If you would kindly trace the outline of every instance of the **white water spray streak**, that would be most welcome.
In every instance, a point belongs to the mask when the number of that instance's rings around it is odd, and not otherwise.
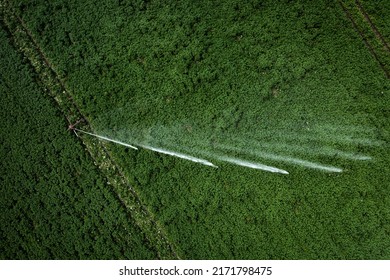
[[[205,165],[217,168],[219,167],[210,162],[204,159],[194,157],[186,154],[174,152],[169,150],[161,149],[163,148],[158,148],[146,145],[138,145],[141,147],[145,149],[151,150],[156,152],[173,156],[188,160]]]
[[[280,161],[288,162],[302,166],[310,168],[317,169],[329,172],[335,172],[339,173],[343,171],[341,168],[334,167],[316,163],[305,160],[295,158],[279,156],[280,155],[267,155],[267,158]]]
[[[207,152],[203,150],[197,150],[196,153],[199,154],[209,157],[211,157],[217,160],[228,162],[241,166],[250,168],[257,169],[270,172],[277,173],[285,174],[289,174],[289,172],[285,170],[255,162],[246,161],[239,158],[235,158],[226,156],[217,155],[213,153]],[[188,151],[189,150],[184,147],[180,147],[183,151],[183,149]],[[140,145],[141,146],[145,148],[149,148],[151,147],[147,147]]]
[[[219,145],[217,146],[222,148],[222,149],[241,152],[244,153],[267,159],[278,161],[291,163],[302,166],[310,168],[317,169],[329,172],[338,172],[338,173],[342,172],[342,169],[340,168],[335,167],[321,164],[297,158],[288,157],[284,156],[266,153],[258,151],[248,151],[243,149],[232,147],[225,145]]]
[[[139,144],[138,146],[142,147],[142,148],[169,155],[177,157],[188,160],[208,166],[209,166],[217,168],[219,167],[210,162],[204,159],[198,158],[185,154],[175,152],[167,150],[146,145],[143,145]],[[75,130],[98,138],[104,140],[118,144],[138,150],[138,148],[132,145],[116,140],[103,136],[95,134],[78,129],[75,128]]]
[[[269,143],[267,142],[259,144],[260,143],[251,140],[250,145],[258,149],[266,149],[272,151],[283,152],[287,152],[295,154],[314,155],[323,155],[354,160],[362,160],[360,161],[372,160],[371,156],[360,154],[341,151],[341,150],[328,147],[327,146],[314,148],[302,145],[291,144],[285,143]]]
[[[223,156],[219,157],[216,158],[219,159],[219,160],[229,162],[238,165],[250,168],[263,170],[266,171],[275,173],[288,174],[289,174],[289,172],[285,170],[270,166],[254,162],[245,161],[237,158],[234,158]]]
[[[362,161],[371,160],[374,159],[370,156],[368,156],[360,154],[356,154],[345,152],[338,150],[329,150],[329,155],[332,155],[337,156],[343,158],[355,160],[360,160]]]
[[[118,144],[128,147],[133,149],[138,150],[138,148],[132,145],[116,140],[110,138],[95,134],[91,133],[78,129],[75,128],[75,130],[81,132],[98,138],[104,140]]]
[[[320,141],[324,143],[334,143],[349,144],[369,146],[379,146],[383,145],[383,141],[379,140],[374,140],[368,137],[370,136],[363,137],[359,137],[352,135],[346,135],[334,133],[333,134],[321,132],[322,131],[308,131],[304,133],[292,132],[287,132],[283,130],[271,130],[267,131],[264,131],[262,137],[265,138],[271,137],[276,140],[281,141],[297,141],[301,142]],[[330,138],[329,134],[332,136]]]

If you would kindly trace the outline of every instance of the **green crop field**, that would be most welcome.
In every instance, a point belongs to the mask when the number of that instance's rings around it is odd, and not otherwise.
[[[8,178],[1,192],[13,193],[13,179],[53,191],[59,182],[71,200],[85,187],[92,197],[82,197],[80,205],[88,204],[91,220],[109,216],[107,222],[95,221],[93,227],[104,232],[115,228],[122,239],[104,235],[97,251],[83,250],[62,257],[222,259],[390,259],[390,153],[389,149],[390,61],[389,12],[387,1],[242,1],[234,0],[212,1],[6,1],[1,2],[2,25],[8,36],[3,35],[2,59],[13,67],[15,74],[28,77],[22,85],[14,76],[5,76],[9,67],[3,67],[2,78],[5,82],[1,93],[10,105],[2,105],[2,123],[10,127],[18,115],[24,122],[2,131],[2,141],[21,148],[19,158],[6,157],[1,177]],[[52,143],[61,142],[60,150],[70,151],[64,162],[87,181],[78,181],[70,175],[61,181],[61,157],[50,163],[52,172],[38,169],[30,171],[36,182],[17,171],[24,168],[23,153],[32,153],[31,160],[39,160]],[[32,226],[22,219],[16,226],[29,232],[28,239],[37,251],[46,248]],[[36,255],[28,251],[19,256],[6,241],[3,246],[9,253],[2,258],[49,258],[53,255]],[[81,240],[86,229],[75,230],[77,243],[93,244],[94,235],[88,230],[88,240]],[[22,88],[28,88],[35,101],[27,102],[17,97]],[[37,117],[48,120],[29,132],[29,123]],[[66,118],[72,123],[79,120],[77,135],[67,130]],[[26,206],[15,206],[14,215],[23,215]],[[120,235],[124,229],[134,232],[129,238]],[[120,251],[129,243],[135,251]],[[20,52],[19,57],[11,51],[9,43]],[[14,141],[20,135],[29,145]],[[29,245],[27,239],[20,238],[21,247]],[[37,204],[36,209],[47,211],[45,204]],[[56,227],[55,217],[44,217]],[[14,216],[9,215],[3,225],[12,222]],[[112,247],[119,253],[103,254]],[[46,228],[42,232],[49,234],[56,229]],[[57,198],[45,197],[48,203]],[[11,149],[6,144],[3,153]],[[38,182],[43,175],[44,185]]]

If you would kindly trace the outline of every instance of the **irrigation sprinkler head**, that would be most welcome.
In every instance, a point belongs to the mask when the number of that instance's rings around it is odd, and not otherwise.
[[[76,122],[72,124],[72,123],[69,124],[68,129],[69,130],[75,131],[74,130],[76,129],[76,125],[85,120],[82,118],[76,121]]]
[[[68,129],[69,131],[73,131],[78,138],[80,136],[78,135],[76,129],[77,131],[76,125],[85,120],[82,118],[76,121],[76,122],[72,124],[72,123],[69,124]]]

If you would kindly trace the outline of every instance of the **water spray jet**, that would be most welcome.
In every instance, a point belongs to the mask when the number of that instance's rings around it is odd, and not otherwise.
[[[106,141],[111,142],[125,146],[133,149],[138,150],[138,148],[134,146],[117,140],[111,139],[107,137],[91,133],[75,128],[72,129],[82,133],[87,134],[91,136],[93,136]]]

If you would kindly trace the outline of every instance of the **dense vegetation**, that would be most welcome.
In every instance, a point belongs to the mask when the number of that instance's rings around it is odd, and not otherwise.
[[[385,38],[387,40],[387,44],[389,44],[390,42],[390,30],[388,26],[388,23],[390,19],[390,15],[388,11],[390,10],[390,2],[385,0],[372,1],[366,0],[365,1],[361,1],[363,6],[378,29]]]
[[[62,115],[37,84],[27,60],[18,55],[11,45],[5,31],[0,29],[0,113],[1,125],[0,140],[1,144],[0,149],[1,160],[0,165],[0,259],[154,259],[157,255],[154,248],[148,242],[133,221],[130,214],[126,212],[116,196],[107,185],[87,153],[71,132],[66,130],[67,125]]]
[[[205,157],[221,167],[215,169],[145,150],[135,151],[113,144],[110,149],[147,207],[153,212],[185,258],[301,259],[390,258],[390,192],[388,180],[389,166],[389,120],[390,84],[355,30],[337,1],[250,1],[137,1],[58,1],[18,1],[14,5],[46,55],[97,132],[130,143],[152,145]],[[218,154],[275,165],[289,171],[289,176],[249,169],[222,162]],[[343,173],[330,173],[293,164],[292,157],[313,162],[341,168]],[[370,156],[373,160],[357,160],[360,154]]]
[[[386,76],[390,79],[390,44],[389,46],[390,39],[389,28],[385,28],[390,15],[387,11],[390,9],[389,3],[384,3],[387,1],[370,1],[348,0],[344,0],[342,5],[343,9],[353,25],[356,32],[358,33],[362,40],[384,72]]]

